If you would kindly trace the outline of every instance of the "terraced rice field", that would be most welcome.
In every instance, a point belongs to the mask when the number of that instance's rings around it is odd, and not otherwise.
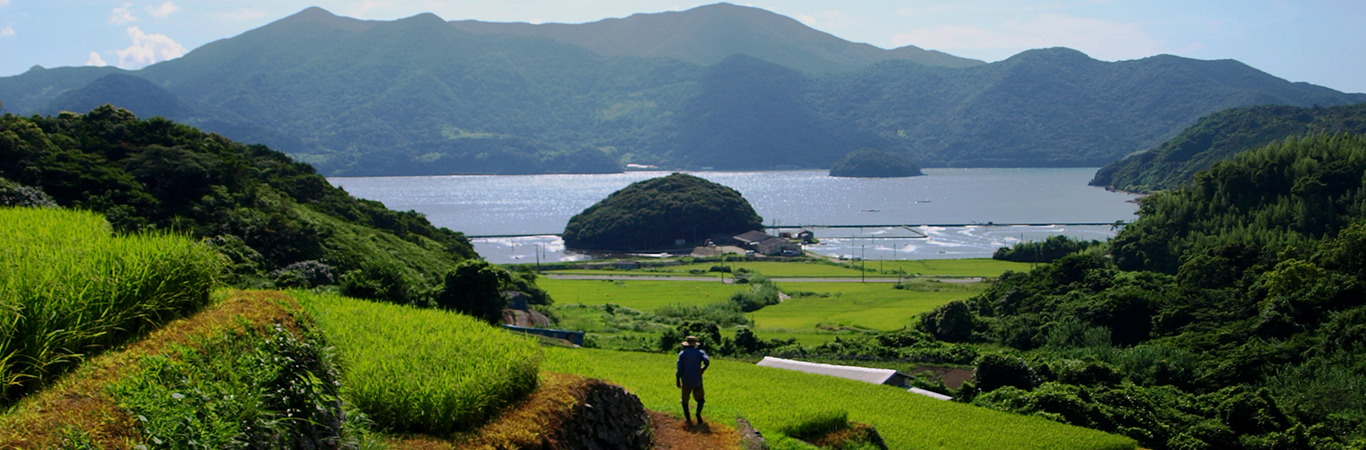
[[[767,436],[822,412],[847,411],[850,420],[874,425],[892,449],[1054,449],[1130,450],[1136,448],[1134,441],[1123,437],[1049,421],[1041,418],[1004,413],[957,403],[938,401],[896,388],[825,376],[761,367],[739,361],[715,360],[706,374],[707,402],[706,416],[717,421],[729,421],[738,415],[747,418]],[[672,383],[675,355],[665,354],[549,348],[542,370],[577,374],[604,379],[623,386],[640,397],[647,408],[679,414],[679,392]]]

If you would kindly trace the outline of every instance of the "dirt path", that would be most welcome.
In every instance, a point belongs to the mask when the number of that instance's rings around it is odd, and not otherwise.
[[[654,426],[654,450],[710,450],[714,449],[729,450],[741,450],[739,433],[733,427],[721,422],[704,419],[704,422],[690,427],[681,419],[664,413],[651,411],[650,415]]]

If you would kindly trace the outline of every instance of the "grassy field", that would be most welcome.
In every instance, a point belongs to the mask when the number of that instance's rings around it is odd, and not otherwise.
[[[890,283],[824,282],[783,282],[777,284],[784,292],[791,293],[802,291],[815,292],[823,296],[794,297],[780,304],[766,307],[749,315],[754,324],[756,334],[766,339],[796,339],[803,344],[818,344],[832,339],[848,329],[888,331],[914,326],[918,315],[953,300],[965,299],[982,291],[986,286],[981,283],[955,283],[924,280],[917,280],[906,283],[911,289],[894,289]]]
[[[895,388],[824,376],[760,367],[739,361],[715,360],[706,375],[707,399],[706,416],[717,421],[731,421],[736,415],[745,417],[772,439],[776,431],[799,423],[806,417],[834,411],[847,412],[850,420],[871,424],[877,428],[891,449],[1134,449],[1136,443],[1126,438],[1050,421],[1042,418],[1007,414],[967,405],[930,399]],[[549,348],[542,370],[577,374],[604,379],[623,386],[641,398],[647,408],[679,414],[678,391],[671,382],[675,365],[675,355],[578,349]]]
[[[870,260],[865,262],[867,269],[876,269],[880,267],[885,274],[895,274],[899,270],[904,274],[920,276],[969,277],[986,277],[995,278],[1007,271],[1029,271],[1032,264],[988,259],[928,259],[921,260],[877,261]]]
[[[1028,271],[1031,264],[987,259],[947,259],[943,260],[908,260],[886,261],[870,260],[863,262],[844,261],[837,263],[822,261],[791,262],[754,261],[710,262],[631,270],[587,270],[577,269],[552,271],[547,273],[570,275],[647,276],[690,276],[721,277],[718,272],[704,272],[714,266],[727,266],[734,270],[742,268],[759,272],[769,277],[790,278],[826,278],[859,277],[865,273],[859,267],[866,269],[866,277],[896,277],[899,272],[907,276],[938,277],[997,277],[1006,271]]]
[[[660,307],[679,304],[696,305],[727,301],[733,293],[748,290],[749,285],[729,285],[718,282],[642,280],[565,280],[539,277],[536,284],[549,292],[557,304],[573,304],[598,305],[610,303],[643,311],[652,311]]]
[[[864,330],[889,331],[913,325],[918,315],[953,300],[965,299],[986,289],[983,283],[956,283],[933,280],[910,280],[905,283],[911,289],[894,289],[891,283],[829,282],[781,282],[776,285],[788,294],[802,291],[813,292],[819,296],[796,297],[749,314],[758,335],[766,339],[796,339],[799,343],[813,345],[828,341],[842,334]],[[648,313],[669,305],[701,305],[726,301],[732,293],[748,289],[748,285],[725,285],[715,282],[651,280],[562,280],[542,278],[537,282],[557,300],[554,310],[561,320],[560,327],[599,334],[606,348],[638,348],[637,342],[659,335],[661,328],[649,324],[632,322],[627,326],[611,326],[605,323],[603,311],[596,308],[575,308],[568,305],[601,305],[612,304]]]
[[[0,208],[0,405],[7,402],[74,366],[87,354],[120,344],[133,336],[208,305],[215,276],[222,265],[215,251],[184,237],[147,234],[115,237],[103,216],[89,212],[52,209],[24,208]]]
[[[534,340],[503,331],[471,317],[441,310],[423,309],[297,291],[292,294],[299,299],[324,333],[329,344],[336,347],[343,384],[342,395],[372,419],[380,428],[392,431],[443,434],[471,429],[481,424],[508,405],[521,399],[535,389],[541,350]]]

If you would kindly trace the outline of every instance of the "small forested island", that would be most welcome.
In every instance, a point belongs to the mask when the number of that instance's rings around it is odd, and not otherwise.
[[[748,202],[734,189],[691,175],[676,173],[668,176],[633,183],[571,218],[566,226],[563,236],[566,247],[585,250],[630,251],[669,249],[689,245],[696,245],[714,234],[732,235],[762,228],[762,219]]]
[[[845,177],[885,178],[918,176],[923,175],[918,165],[908,157],[895,153],[869,148],[862,148],[850,152],[833,164],[830,170],[830,176]]]

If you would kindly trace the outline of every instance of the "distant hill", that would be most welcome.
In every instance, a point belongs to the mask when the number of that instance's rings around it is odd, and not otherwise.
[[[561,24],[493,23],[468,20],[450,22],[456,28],[477,33],[541,36],[580,46],[604,55],[670,58],[701,65],[716,64],[735,54],[742,54],[808,73],[842,72],[862,68],[879,61],[893,59],[910,61],[930,66],[967,67],[984,64],[980,61],[909,46],[888,50],[863,43],[854,43],[811,28],[794,19],[758,8],[719,3],[683,11],[643,14],[582,24]]]
[[[1165,55],[1131,61],[1101,62],[1068,48],[1033,50],[990,65],[912,59],[913,49],[884,50],[844,41],[764,10],[722,4],[673,13],[646,14],[579,25],[544,25],[447,22],[430,13],[392,21],[357,21],[314,7],[237,36],[209,43],[179,58],[134,71],[106,68],[38,68],[0,80],[0,100],[8,113],[86,112],[94,104],[111,102],[144,116],[161,115],[241,141],[265,144],[312,165],[324,175],[400,175],[612,172],[629,162],[685,169],[769,170],[783,168],[825,168],[852,149],[871,147],[909,155],[923,167],[1022,167],[1099,166],[1169,139],[1204,115],[1228,108],[1264,104],[1336,106],[1366,101],[1366,96],[1276,78],[1235,61],[1201,61]]]
[[[1195,174],[1237,154],[1288,138],[1316,134],[1334,134],[1344,132],[1366,134],[1366,103],[1326,108],[1306,108],[1286,106],[1260,106],[1225,110],[1205,117],[1173,139],[1153,148],[1108,164],[1099,170],[1090,184],[1128,191],[1145,192],[1172,189],[1191,180]]]
[[[902,155],[869,148],[862,148],[849,153],[832,165],[829,175],[836,177],[854,177],[877,178],[918,176],[923,174],[917,165],[910,159]]]

